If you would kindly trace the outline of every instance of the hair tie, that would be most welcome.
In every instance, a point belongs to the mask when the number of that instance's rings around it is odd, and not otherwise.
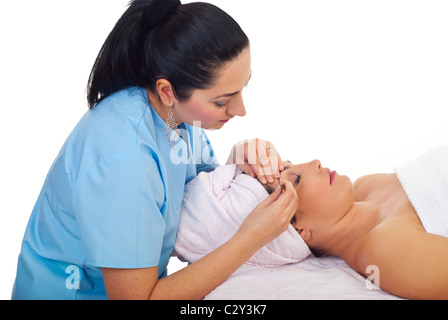
[[[181,0],[153,0],[147,8],[144,14],[145,18],[146,18],[146,22],[150,29],[154,28],[156,26],[171,12],[176,8],[181,5]]]

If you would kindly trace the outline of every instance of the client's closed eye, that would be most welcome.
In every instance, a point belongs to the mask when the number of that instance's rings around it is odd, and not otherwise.
[[[290,174],[296,176],[295,181],[294,179],[294,184],[297,185],[300,183],[301,176],[300,174],[296,174],[292,173]],[[289,165],[291,162],[289,161],[285,161],[288,163],[290,163],[284,165],[284,171],[286,171],[292,169],[290,165]]]

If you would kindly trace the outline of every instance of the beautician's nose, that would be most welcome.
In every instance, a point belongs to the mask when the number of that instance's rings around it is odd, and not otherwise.
[[[238,115],[236,116],[244,117],[246,114],[246,110],[243,99],[241,92],[238,97],[237,96],[234,102],[227,111],[227,113],[233,116]]]

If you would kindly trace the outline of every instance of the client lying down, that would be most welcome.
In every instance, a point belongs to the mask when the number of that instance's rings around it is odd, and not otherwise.
[[[301,261],[310,254],[309,248],[316,255],[329,255],[341,257],[355,270],[366,277],[371,275],[372,265],[379,272],[380,288],[398,296],[411,299],[448,299],[448,188],[448,146],[441,146],[401,167],[396,168],[395,173],[363,176],[352,184],[349,178],[323,167],[319,161],[296,165],[285,162],[285,169],[281,174],[281,180],[287,179],[294,184],[299,200],[299,207],[289,229],[278,238],[256,253],[248,263],[264,265],[270,267]],[[175,250],[179,257],[189,262],[196,260],[230,238],[246,215],[274,189],[278,187],[278,182],[266,185],[264,189],[261,184],[234,166],[225,166],[217,169],[213,173],[201,174],[187,186],[179,225],[178,240]]]

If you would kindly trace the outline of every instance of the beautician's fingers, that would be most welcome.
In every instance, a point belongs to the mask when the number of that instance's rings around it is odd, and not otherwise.
[[[297,207],[298,203],[298,199],[297,194],[291,182],[287,180],[284,181],[282,181],[283,189],[280,184],[272,194],[256,207],[260,209],[265,208],[272,206],[274,210],[280,213],[288,209],[292,203],[292,207]]]
[[[264,160],[265,161],[267,160],[260,159],[260,155],[259,150],[261,149],[259,145],[261,143],[257,142],[253,142],[255,141],[253,139],[252,141],[248,143],[247,150],[247,152],[244,166],[248,165],[250,168],[251,174],[253,177],[258,179],[261,183],[265,184],[268,182],[265,176],[262,165]]]
[[[291,182],[286,180],[284,184],[285,188],[285,195],[287,192],[290,196],[291,201],[287,202],[287,206],[284,210],[285,216],[286,214],[287,223],[289,224],[291,220],[297,211],[299,202],[297,194]]]
[[[279,187],[268,197],[248,214],[235,235],[237,237],[242,237],[248,246],[249,249],[255,252],[287,230],[291,220],[297,209],[298,203],[297,195],[290,181],[284,181],[285,191]]]
[[[278,154],[278,169],[280,174],[283,170],[284,172],[284,166],[282,158],[281,159],[280,154]]]
[[[277,150],[273,144],[268,141],[262,140],[257,144],[257,150],[258,160],[253,169],[258,171],[257,177],[258,176],[260,181],[264,184],[268,182],[272,183],[280,177],[279,162],[279,155]]]
[[[280,177],[280,171],[283,170],[280,156],[274,145],[268,141],[257,138],[250,140],[244,140],[236,144],[232,150],[231,154],[227,163],[236,163],[241,170],[246,173],[259,180],[262,184],[273,183]],[[244,155],[242,157],[242,150]]]
[[[278,164],[277,169],[278,167],[278,174],[274,176],[275,180],[278,184],[281,184],[281,172],[284,171],[284,167],[283,162],[279,154],[278,157]]]
[[[248,155],[252,155],[252,159],[248,157],[248,161],[251,165],[254,172],[259,181],[264,184],[268,183],[268,180],[264,171],[263,167],[269,163],[269,159],[266,155],[266,147],[270,143],[262,139],[257,138],[251,141],[249,145]]]
[[[256,178],[263,184],[267,184],[268,182],[267,178],[261,165],[257,159],[257,163],[251,164],[251,169],[252,169],[254,173]]]
[[[272,206],[276,206],[279,211],[282,212],[293,210],[294,214],[298,206],[298,197],[296,192],[291,182],[285,179],[279,187],[283,190],[277,201]]]
[[[265,168],[264,167],[264,172],[267,177],[267,180],[272,184],[275,180],[280,178],[280,171],[281,173],[280,165],[282,162],[281,158],[276,148],[272,145],[271,146],[270,150],[269,148],[267,154],[269,158],[269,167]]]
[[[238,166],[242,170],[247,174],[248,174],[255,178],[259,177],[262,173],[262,171],[258,157],[258,144],[260,143],[260,139],[254,139],[250,140],[244,140],[239,143],[241,150],[241,143],[245,146],[243,147],[244,152],[243,157],[241,156],[237,159],[241,161],[236,162]]]
[[[266,208],[270,206],[275,202],[276,202],[282,193],[282,190],[279,185],[278,189],[277,187],[273,193],[272,193],[256,207],[259,209],[261,209]]]

